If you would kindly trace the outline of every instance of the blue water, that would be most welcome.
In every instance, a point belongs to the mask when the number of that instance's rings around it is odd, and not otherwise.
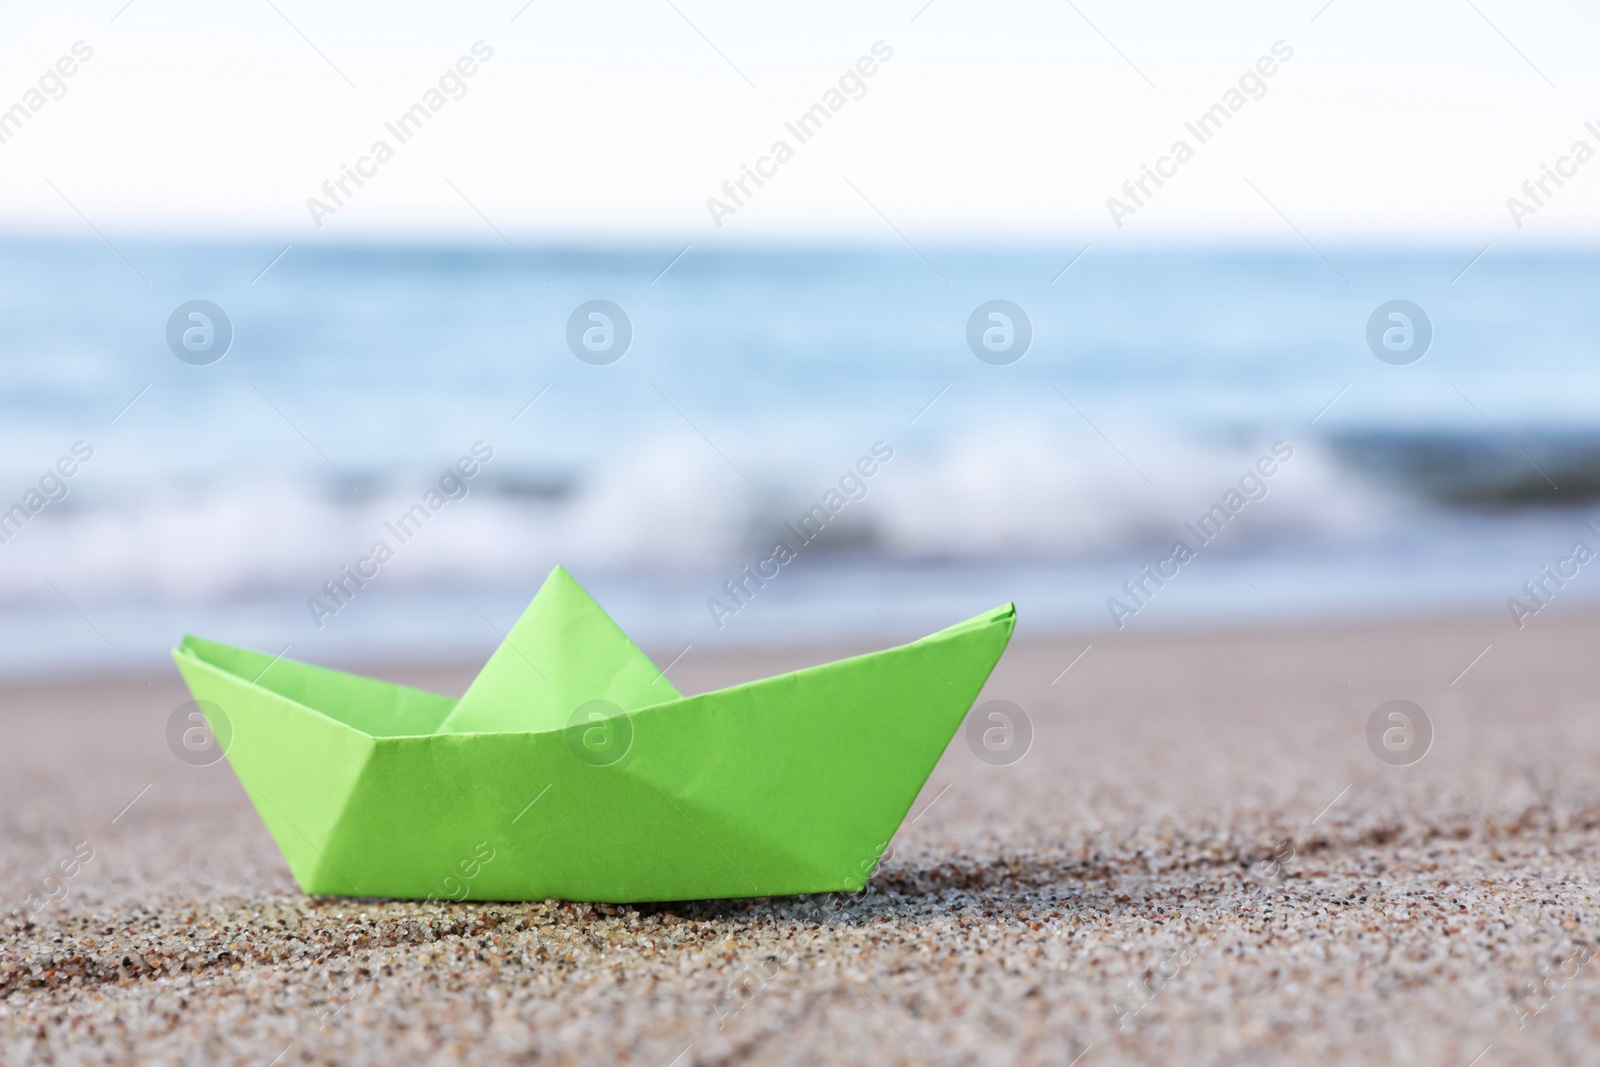
[[[712,251],[674,247],[289,248],[268,244],[158,244],[0,243],[0,509],[17,504],[80,441],[94,456],[33,500],[58,494],[0,547],[0,671],[150,668],[185,630],[319,661],[478,654],[491,646],[551,566],[563,562],[655,650],[828,636],[893,641],[1014,598],[1026,627],[1117,635],[1108,603],[1281,440],[1294,452],[1216,537],[1123,623],[1125,628],[1468,610],[1499,626],[1520,586],[1582,538],[1600,548],[1600,364],[1594,357],[1600,256],[1582,253],[1511,256],[1464,247],[1402,252],[1207,249],[1115,253],[1078,246],[1016,251],[904,247]],[[707,603],[879,443],[893,451],[821,533],[718,627]],[[1420,304],[1435,329],[1427,356],[1406,367],[1381,362],[1366,346],[1368,314],[1394,297]],[[207,367],[179,361],[165,340],[168,315],[195,297],[222,306],[235,332],[227,356]],[[967,348],[967,318],[980,302],[1013,300],[1032,321],[1033,343],[1020,362],[994,367]],[[617,363],[591,366],[568,350],[567,317],[591,299],[613,300],[632,322],[633,343]],[[403,544],[388,529],[477,444],[492,453]],[[342,604],[324,590],[383,540],[394,554]],[[1561,589],[1556,607],[1580,604],[1600,590],[1585,570]]]

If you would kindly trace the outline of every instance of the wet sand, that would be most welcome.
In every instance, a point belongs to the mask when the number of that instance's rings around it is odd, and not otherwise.
[[[963,735],[953,742],[867,891],[852,896],[612,907],[564,903],[424,904],[302,897],[227,766],[187,767],[166,748],[166,718],[186,697],[175,677],[14,686],[0,694],[0,902],[11,915],[0,943],[0,1064],[631,1064],[661,1067],[732,1063],[1435,1064],[1458,1067],[1597,1062],[1600,1014],[1595,891],[1600,855],[1600,617],[1539,617],[1522,632],[1463,621],[1103,637],[1067,671],[1088,640],[1018,638],[982,697],[1013,700],[1033,721],[1032,748],[1009,766],[980,762]],[[680,690],[699,691],[856,650],[802,649],[710,657],[692,653],[670,672]],[[1416,702],[1436,735],[1420,763],[1392,767],[1368,747],[1368,718],[1391,698]],[[374,672],[441,691],[460,692],[470,668]],[[57,863],[75,873],[44,881]]]

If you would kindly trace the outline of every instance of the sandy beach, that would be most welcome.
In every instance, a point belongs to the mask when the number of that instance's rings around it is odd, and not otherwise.
[[[188,767],[167,750],[165,720],[186,695],[174,675],[13,686],[0,694],[0,886],[8,918],[0,948],[0,1062],[7,1064],[635,1064],[664,1067],[734,1063],[1433,1064],[1455,1067],[1596,1062],[1600,1022],[1595,880],[1600,865],[1600,617],[1537,617],[1525,630],[1454,620],[1044,640],[1021,632],[984,693],[1024,708],[1035,736],[1020,761],[984,763],[958,734],[865,892],[851,896],[606,907],[567,903],[425,904],[303,897],[227,766]],[[688,693],[856,651],[810,648],[683,659],[671,678]],[[1407,767],[1381,761],[1367,740],[1373,709],[1396,698],[1416,703],[1433,728],[1428,754]],[[440,692],[460,693],[471,667],[380,672]]]

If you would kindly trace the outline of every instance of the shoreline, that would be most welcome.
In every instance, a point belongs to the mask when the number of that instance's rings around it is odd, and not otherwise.
[[[1304,630],[1344,641],[1375,632],[1449,631],[1495,644],[1548,628],[1600,626],[1600,606],[1582,600],[1569,606],[1557,603],[1528,617],[1525,629],[1518,631],[1502,613],[1479,610],[1469,613],[1429,608],[1410,614],[1388,614],[1374,622],[1362,622],[1352,613],[1289,622],[1249,619],[1197,625],[1185,620],[1132,625],[1122,631],[1069,626],[1033,631],[1021,622],[1009,648],[1080,650],[1086,646],[1169,644],[1184,645],[1211,640],[1252,641]],[[684,647],[646,640],[639,645],[659,667],[668,663],[723,686],[734,665],[751,662],[782,664],[769,673],[815,665],[904,643],[901,635],[886,630],[877,640],[853,637],[839,640],[761,638],[714,647],[691,641],[692,653],[673,663]],[[486,643],[481,660],[462,654],[434,658],[353,656],[307,657],[302,661],[335,670],[426,688],[430,679],[443,684],[436,692],[450,693],[459,677],[462,690],[495,647]],[[179,675],[169,659],[130,666],[95,664],[81,670],[53,669],[35,674],[0,672],[0,697],[59,689],[110,691],[126,686],[179,681]],[[905,640],[916,640],[926,634],[906,632]],[[749,680],[739,671],[737,681]],[[292,648],[288,658],[299,659]]]

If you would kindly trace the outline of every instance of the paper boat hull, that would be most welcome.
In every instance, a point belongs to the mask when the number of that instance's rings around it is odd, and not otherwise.
[[[232,727],[228,758],[306,893],[481,900],[565,899],[610,902],[746,897],[860,889],[1000,657],[1015,624],[1010,605],[908,645],[632,711],[601,724],[609,733],[600,755],[586,745],[584,728],[525,733],[433,733],[454,704],[447,698],[296,664],[251,680],[265,656],[189,641],[176,659],[196,698],[223,708]],[[342,722],[336,703],[355,687],[367,709],[360,723]]]

